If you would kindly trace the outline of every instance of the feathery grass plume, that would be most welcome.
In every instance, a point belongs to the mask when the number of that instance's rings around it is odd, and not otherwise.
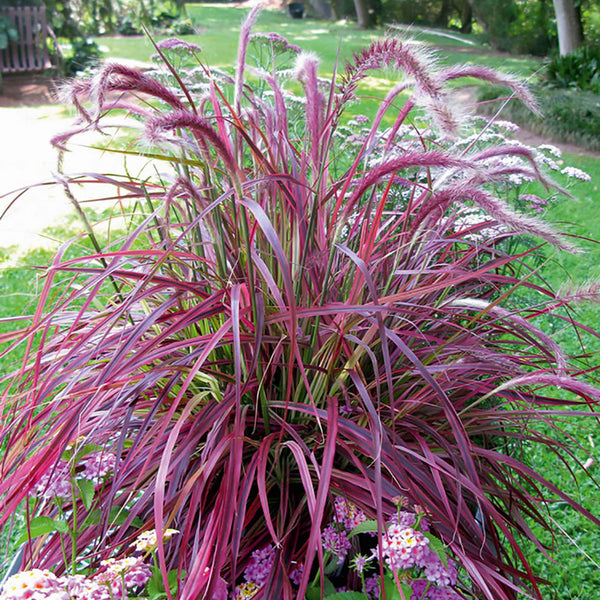
[[[144,94],[143,109],[131,108],[132,131],[145,127],[138,146],[127,137],[129,154],[137,150],[156,166],[146,178],[86,175],[86,186],[110,184],[129,193],[131,227],[108,246],[76,257],[61,249],[46,272],[33,320],[9,339],[27,348],[23,365],[3,389],[0,431],[4,451],[0,469],[0,526],[27,501],[31,538],[25,543],[23,565],[62,571],[95,568],[105,559],[129,556],[139,531],[178,529],[177,544],[158,543],[157,559],[168,597],[221,599],[252,587],[256,598],[297,599],[322,597],[342,585],[360,594],[360,578],[346,567],[361,553],[383,548],[389,519],[398,518],[398,496],[418,510],[458,566],[458,582],[445,591],[458,597],[514,600],[520,591],[540,600],[545,594],[521,544],[524,537],[542,547],[528,526],[532,520],[552,531],[546,504],[560,498],[598,527],[600,521],[518,458],[520,444],[544,445],[562,455],[569,450],[535,428],[545,422],[560,434],[560,418],[576,407],[578,419],[593,418],[600,393],[535,321],[553,312],[557,300],[540,279],[515,277],[510,267],[528,261],[528,250],[514,257],[496,246],[495,237],[477,244],[459,220],[467,201],[504,226],[503,239],[523,232],[564,248],[569,244],[541,220],[519,214],[489,190],[507,173],[484,162],[525,152],[506,146],[483,152],[444,142],[417,108],[424,95],[443,100],[445,81],[474,72],[469,69],[434,72],[413,48],[391,39],[375,43],[323,90],[313,58],[303,64],[305,111],[293,106],[278,74],[264,76],[273,96],[242,81],[249,24],[243,29],[235,82],[207,75],[200,102],[191,89],[177,91],[116,66],[74,87],[74,101],[83,107],[83,91],[99,104],[83,115],[100,128],[115,105],[110,93]],[[40,499],[35,487],[55,472],[80,436],[114,456],[114,471],[90,498],[78,493],[58,504]],[[344,104],[367,71],[386,64],[406,70],[419,90],[406,101],[393,89],[356,146],[345,142]],[[340,499],[364,513],[376,535],[355,535],[339,568],[327,570],[329,556],[322,540]],[[30,524],[53,522],[76,515],[77,535],[65,535],[63,525],[41,537]],[[247,581],[260,556],[269,558],[259,583]],[[544,305],[526,306],[527,290],[549,299]],[[389,130],[382,125],[393,100],[396,112]],[[572,393],[565,401],[553,391],[556,384]],[[79,133],[75,130],[59,138],[62,148]]]
[[[235,106],[236,111],[239,115],[241,109],[242,90],[244,81],[244,71],[246,64],[246,55],[251,34],[251,30],[257,19],[260,12],[260,4],[256,4],[250,11],[244,20],[241,27],[236,64]]]
[[[437,71],[433,55],[421,46],[395,38],[390,37],[372,42],[370,46],[356,54],[351,62],[346,65],[341,87],[342,93],[341,102],[346,102],[353,93],[361,79],[367,76],[370,71],[379,70],[385,67],[391,67],[403,72],[413,78],[420,91],[429,96],[434,97],[442,92],[442,87],[432,75]]]
[[[564,303],[596,302],[600,302],[600,282],[592,281],[578,286],[566,285],[561,286],[557,294],[557,299]]]
[[[529,107],[536,114],[540,114],[538,101],[529,89],[524,81],[518,77],[510,74],[498,72],[488,68],[478,65],[455,65],[440,72],[437,77],[437,84],[443,85],[450,81],[466,77],[473,77],[479,80],[500,85],[505,86],[513,90],[513,94]]]

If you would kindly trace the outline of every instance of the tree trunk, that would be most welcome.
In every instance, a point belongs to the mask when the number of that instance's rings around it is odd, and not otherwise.
[[[463,0],[462,5],[460,8],[461,28],[461,33],[468,34],[472,33],[473,17],[473,12],[470,4],[465,0]]]
[[[572,52],[583,43],[583,33],[580,16],[575,6],[574,0],[553,0],[556,16],[560,55],[563,56]]]
[[[450,14],[452,7],[452,0],[442,0],[442,4],[438,15],[434,24],[439,27],[446,28],[448,27]]]
[[[354,0],[355,9],[357,14],[358,26],[363,29],[368,29],[371,25],[371,21],[369,12],[368,7],[367,0]]]
[[[313,9],[318,13],[320,17],[327,20],[331,20],[333,16],[333,12],[331,4],[326,0],[310,0],[310,3]]]

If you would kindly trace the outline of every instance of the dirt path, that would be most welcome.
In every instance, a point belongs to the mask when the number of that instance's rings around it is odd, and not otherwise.
[[[63,105],[57,104],[54,86],[50,80],[37,79],[26,81],[19,79],[5,78],[4,93],[0,98],[0,130],[2,134],[3,146],[0,164],[0,248],[10,248],[14,254],[22,254],[36,247],[47,247],[56,248],[60,242],[42,233],[49,226],[63,224],[75,214],[56,178],[58,152],[49,142],[56,134],[67,131],[72,126],[73,116]],[[119,155],[105,154],[78,144],[76,151],[65,154],[65,172],[72,173],[99,172],[118,173],[123,171],[123,158]],[[102,197],[102,188],[95,186],[93,192],[85,189],[87,198]],[[15,191],[33,185],[19,196]],[[78,190],[78,199],[82,196],[82,190]]]

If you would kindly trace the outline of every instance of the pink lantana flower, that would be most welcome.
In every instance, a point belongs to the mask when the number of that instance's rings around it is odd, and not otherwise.
[[[60,579],[48,570],[36,569],[19,572],[7,579],[0,595],[0,600],[40,600],[44,599],[59,600],[70,600],[69,594],[61,583]]]

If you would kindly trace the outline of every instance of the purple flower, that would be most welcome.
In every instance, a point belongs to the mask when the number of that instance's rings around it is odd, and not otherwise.
[[[144,563],[138,563],[138,564],[126,571],[124,575],[124,581],[125,585],[128,589],[143,588],[152,576],[152,570]]]
[[[260,588],[256,584],[252,582],[246,581],[235,588],[234,596],[234,600],[248,600],[254,597],[258,592]]]
[[[101,585],[82,575],[77,575],[73,576],[67,576],[60,579],[68,593],[69,597],[73,600],[111,600],[110,593],[106,585]]]
[[[68,462],[60,460],[57,464],[50,472],[43,476],[33,488],[34,493],[39,497],[47,499],[59,498],[60,499],[70,499],[72,496],[72,490],[71,475]]]
[[[399,525],[391,525],[383,539],[380,551],[383,559],[388,567],[394,571],[408,569],[420,563],[430,541],[420,532],[415,530],[410,527],[403,527]]]
[[[290,572],[289,577],[292,583],[298,586],[300,584],[303,572],[304,565],[303,564],[299,564],[293,568]]]
[[[273,546],[269,545],[261,549],[255,550],[252,554],[251,560],[243,572],[246,580],[260,586],[265,584],[273,567],[275,556],[275,552]]]
[[[342,564],[351,546],[351,543],[347,535],[346,531],[338,531],[334,525],[328,525],[324,530],[322,534],[322,544],[324,550],[338,557],[338,564]]]
[[[93,579],[96,584],[105,586],[113,600],[119,600],[127,597],[126,589],[140,588],[144,587],[152,575],[151,569],[139,559],[131,557],[120,559],[110,559],[102,562],[101,564],[104,569],[95,575]],[[123,583],[125,586],[125,591],[123,588]]]
[[[99,452],[89,455],[84,462],[84,469],[82,473],[83,478],[90,480],[98,480],[103,478],[114,471],[116,460],[116,456],[112,453]]]
[[[425,550],[418,564],[423,570],[423,572],[428,581],[435,583],[438,587],[444,587],[452,585],[456,585],[457,579],[457,570],[454,562],[449,558],[445,567],[439,556],[428,547]]]
[[[569,166],[562,169],[561,173],[571,178],[575,178],[587,182],[591,181],[591,176],[587,173],[580,169],[573,167]]]
[[[7,579],[4,585],[0,596],[1,600],[26,600],[30,599],[40,600],[44,599],[53,600],[69,600],[69,595],[62,584],[61,580],[48,570],[32,569],[33,570],[19,572]]]
[[[379,576],[377,574],[373,574],[373,575],[365,579],[365,592],[369,598],[374,599],[379,598],[380,594]]]
[[[252,33],[249,39],[253,42],[258,43],[267,43],[271,45],[275,51],[280,52],[291,51],[289,52],[300,53],[302,49],[296,45],[290,43],[286,38],[275,32],[261,33]]]
[[[410,583],[413,593],[410,600],[460,600],[461,597],[450,587],[439,588],[432,584],[426,580],[421,579],[419,580],[415,580]]]
[[[201,51],[201,47],[195,44],[187,42],[183,40],[176,38],[167,38],[156,43],[160,49],[171,50],[178,49],[182,49],[187,51],[191,53],[199,52]]]
[[[368,116],[361,114],[354,116],[354,120],[359,124],[361,125],[365,125],[369,124],[371,120]]]
[[[334,503],[335,523],[344,527],[349,531],[351,531],[366,519],[364,512],[353,504],[340,497],[336,497]]]
[[[361,554],[357,554],[351,561],[351,565],[357,573],[363,573],[368,562],[372,560],[374,556],[367,557],[367,556]]]

